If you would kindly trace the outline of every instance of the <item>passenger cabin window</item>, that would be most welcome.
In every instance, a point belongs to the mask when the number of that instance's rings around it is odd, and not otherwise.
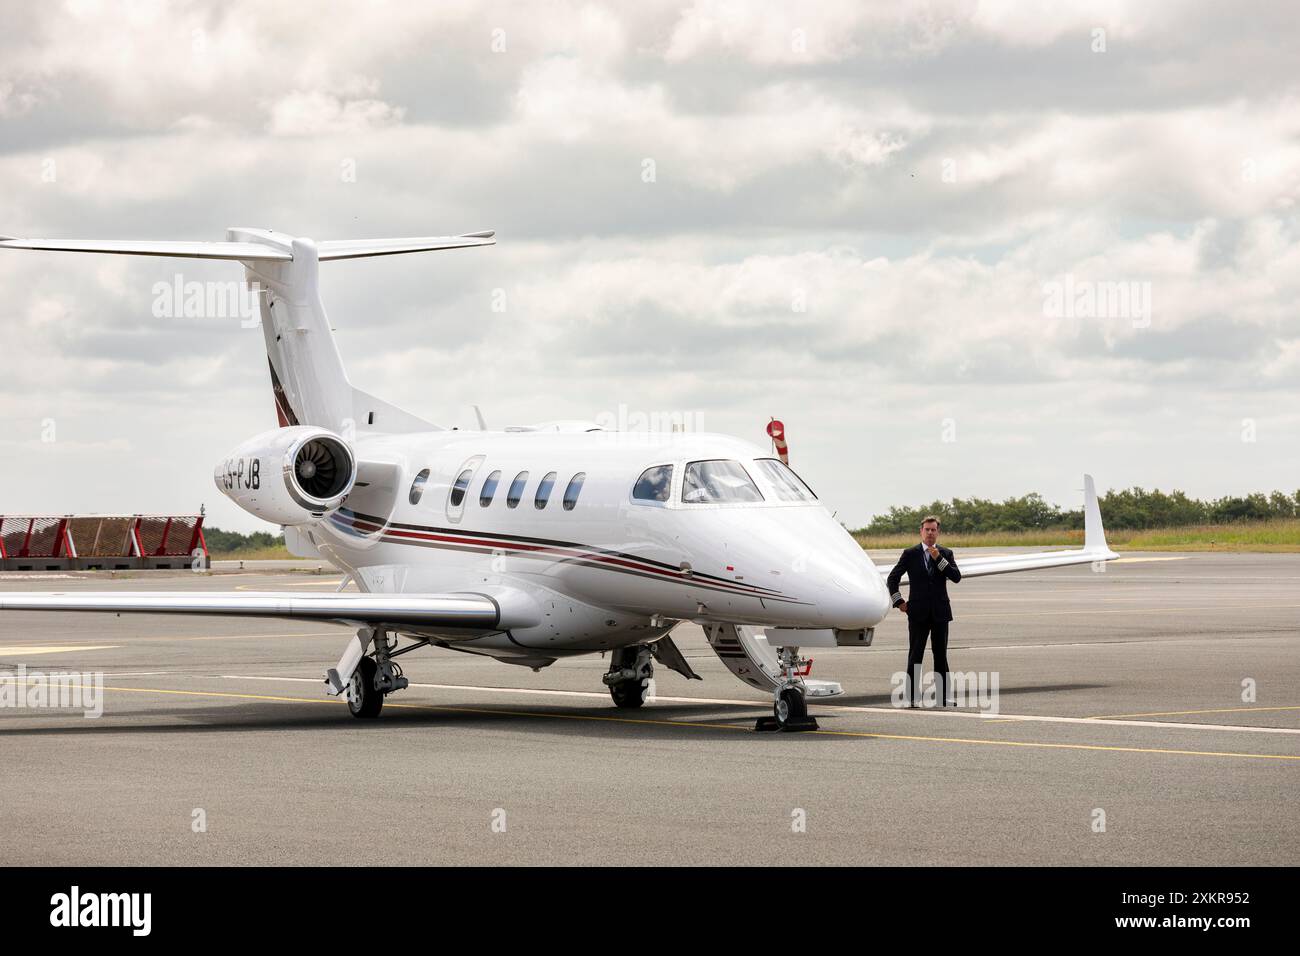
[[[673,466],[665,464],[646,469],[637,480],[632,491],[632,499],[640,501],[666,502],[670,499],[673,471]]]
[[[535,508],[539,510],[544,509],[547,504],[557,476],[557,472],[550,472],[545,475],[539,484],[534,501]]]
[[[507,507],[512,509],[517,507],[522,499],[523,494],[529,475],[529,471],[522,471],[514,478],[509,489],[507,497]]]
[[[816,496],[801,478],[778,459],[759,459],[755,462],[761,473],[775,492],[781,501],[809,501],[816,500]]]
[[[413,506],[418,504],[421,499],[426,484],[430,474],[429,469],[422,469],[416,476],[412,483],[408,496],[409,503]]]
[[[688,463],[684,474],[682,501],[687,504],[712,503],[724,504],[761,502],[765,499],[739,461],[711,460]]]
[[[453,507],[458,507],[462,505],[466,491],[469,485],[473,475],[473,468],[465,468],[458,476],[453,485],[450,496],[450,505]]]
[[[472,482],[477,469],[483,463],[483,455],[473,457],[466,461],[453,483],[448,497],[447,510],[448,519],[453,522],[459,522],[462,515],[467,491]]]
[[[495,470],[487,477],[481,490],[479,499],[481,507],[487,507],[491,504],[498,486],[501,475],[501,470]]]
[[[563,509],[570,512],[575,507],[585,479],[585,473],[578,473],[572,477],[566,488],[562,501]]]

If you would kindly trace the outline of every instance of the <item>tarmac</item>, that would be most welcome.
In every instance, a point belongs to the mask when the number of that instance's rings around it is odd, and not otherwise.
[[[756,734],[755,718],[771,712],[771,699],[730,676],[694,625],[682,624],[672,636],[704,681],[688,681],[660,667],[652,700],[637,712],[615,710],[599,678],[608,664],[598,656],[563,660],[539,673],[458,652],[422,649],[400,658],[412,686],[390,698],[377,721],[360,721],[324,692],[322,677],[350,635],[344,627],[257,620],[16,612],[0,613],[0,672],[103,674],[102,715],[89,720],[74,708],[0,706],[4,778],[2,862],[11,865],[403,864],[1102,865],[1296,865],[1300,857],[1300,554],[1132,554],[1098,572],[1086,567],[968,579],[955,587],[950,664],[984,689],[956,709],[899,709],[891,678],[906,664],[906,628],[900,614],[879,627],[872,647],[813,651],[813,676],[840,681],[846,694],[811,708],[822,729],[808,734]],[[334,590],[338,574],[248,564],[243,571],[0,574],[2,590]]]

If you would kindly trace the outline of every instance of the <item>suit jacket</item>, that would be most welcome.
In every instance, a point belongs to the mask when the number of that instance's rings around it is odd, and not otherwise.
[[[904,550],[897,564],[888,576],[887,583],[892,602],[896,607],[903,599],[899,589],[902,577],[905,573],[909,578],[908,612],[909,618],[949,621],[954,620],[946,587],[948,581],[959,582],[961,577],[953,552],[939,545],[940,561],[930,561],[930,570],[927,571],[923,546],[919,543]]]

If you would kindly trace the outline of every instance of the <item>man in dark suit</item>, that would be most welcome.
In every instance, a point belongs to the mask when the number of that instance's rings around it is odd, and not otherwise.
[[[929,516],[921,524],[921,543],[904,550],[887,580],[892,602],[908,617],[909,649],[906,685],[909,704],[916,708],[922,662],[927,639],[932,641],[935,677],[940,705],[956,704],[949,700],[947,651],[949,624],[953,617],[946,587],[948,581],[959,582],[961,578],[952,550],[937,545],[940,523],[936,517]],[[905,573],[909,580],[909,596],[905,601],[898,588]]]

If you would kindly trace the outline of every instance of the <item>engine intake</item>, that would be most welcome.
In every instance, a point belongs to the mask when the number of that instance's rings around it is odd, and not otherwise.
[[[352,490],[356,477],[356,461],[349,444],[338,435],[325,429],[308,426],[292,426],[263,433],[242,444],[217,466],[214,475],[218,488],[243,509],[266,520],[283,525],[298,525],[317,519],[337,508]]]
[[[290,488],[297,491],[305,500],[304,505],[308,507],[322,506],[350,490],[355,472],[352,452],[341,439],[323,435],[310,438],[299,445],[286,466]]]

